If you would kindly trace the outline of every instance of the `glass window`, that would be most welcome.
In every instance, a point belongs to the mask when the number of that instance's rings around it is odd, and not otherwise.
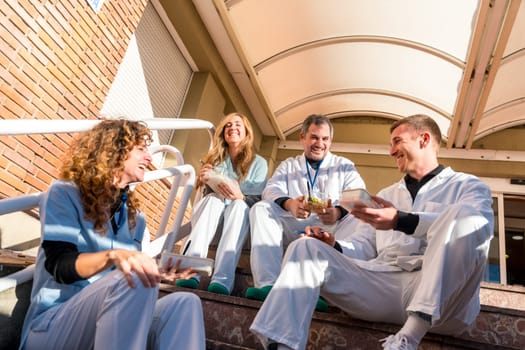
[[[511,195],[497,195],[493,200],[493,208],[495,217],[494,228],[494,238],[491,242],[489,250],[486,273],[485,272],[484,281],[493,283],[513,285],[525,285],[525,196]]]
[[[494,197],[492,206],[494,211],[494,237],[491,241],[489,251],[486,271],[483,280],[487,282],[496,283],[501,284],[500,271],[499,236],[498,213],[498,197]]]
[[[525,226],[525,196],[504,196],[505,227],[505,256],[507,276],[507,284],[512,285],[525,285],[525,242],[524,238]]]

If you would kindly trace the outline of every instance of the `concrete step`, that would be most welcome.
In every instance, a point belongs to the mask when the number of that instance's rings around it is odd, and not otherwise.
[[[474,325],[458,337],[451,337],[428,333],[420,347],[424,350],[445,349],[525,349],[525,287],[517,286],[498,286],[482,283],[481,294],[482,310]],[[258,342],[248,329],[261,303],[244,298],[246,288],[254,286],[250,268],[248,246],[246,244],[236,270],[236,278],[231,297],[226,297],[207,292],[209,278],[203,278],[196,293],[202,297],[207,326],[208,344],[211,349],[228,349],[223,347],[213,347],[214,343],[220,344],[230,342],[230,346],[248,346],[248,348],[260,349]],[[336,307],[331,306],[329,313],[315,313],[310,331],[309,349],[382,349],[377,340],[394,333],[399,329],[398,325],[375,323],[352,319]],[[211,245],[208,257],[214,258],[216,246]]]
[[[502,287],[482,284],[481,296],[482,310],[474,325],[458,337],[450,337],[430,333],[424,339],[419,349],[424,350],[487,349],[525,349],[525,287],[509,286]],[[247,254],[243,254],[237,270],[235,285],[232,296],[217,295],[206,291],[210,279],[202,279],[198,290],[191,290],[202,299],[207,335],[207,349],[215,350],[230,349],[263,349],[249,328],[262,302],[247,299],[243,297],[247,287],[253,286]],[[368,322],[351,318],[337,308],[331,306],[328,313],[314,313],[310,330],[308,349],[381,349],[378,340],[396,332],[400,326],[388,324]],[[20,329],[29,301],[31,281],[0,293],[0,350],[17,348]],[[4,254],[4,264],[0,264],[0,276],[9,274],[32,262],[27,256]],[[179,290],[190,291],[188,289],[162,284],[160,296]],[[20,263],[11,264],[13,259],[18,259]]]
[[[424,339],[419,348],[421,350],[445,350],[474,349],[478,350],[501,349],[525,349],[525,333],[521,327],[525,324],[525,312],[482,306],[482,310],[476,323],[467,331],[457,337],[452,337],[429,333]],[[206,326],[207,342],[207,349],[263,349],[260,344],[249,328],[262,302],[235,296],[226,296],[218,295],[202,290],[193,290],[202,300]],[[396,332],[400,326],[382,323],[368,322],[351,318],[337,308],[331,307],[328,313],[315,312],[312,321],[307,349],[350,349],[361,350],[382,349],[378,340]],[[162,285],[161,296],[174,291],[188,291],[188,289]]]

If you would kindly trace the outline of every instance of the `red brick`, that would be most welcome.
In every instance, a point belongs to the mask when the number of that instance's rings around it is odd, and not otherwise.
[[[55,114],[56,109],[50,108],[48,104],[44,103],[40,98],[35,98],[31,100],[31,103],[39,110],[34,114],[35,116],[38,114],[44,116],[51,116]],[[34,118],[37,119],[43,119],[41,118]]]
[[[3,106],[4,102],[0,106],[0,114],[2,117],[2,119],[18,119],[18,115],[17,115],[10,110],[6,108]]]
[[[42,135],[36,134],[34,135],[18,135],[17,134],[16,139],[20,145],[21,144],[36,154],[38,154],[38,150],[41,148],[40,144],[42,139]]]
[[[10,186],[14,189],[22,193],[26,193],[27,189],[28,191],[28,186],[24,183],[20,181],[20,179],[10,173],[7,170],[1,173],[0,174],[0,179],[9,186]]]
[[[8,165],[9,166],[5,169],[8,171],[17,178],[19,179],[23,179],[29,173],[28,170],[27,170],[16,164],[12,163]]]
[[[20,11],[21,10],[17,11],[19,15],[20,15],[25,18],[25,20],[29,22],[34,21],[34,19],[38,17],[38,13],[33,3],[27,0],[17,0],[17,4],[23,8],[24,12]]]
[[[59,58],[61,62],[60,65],[65,65],[70,70],[72,74],[76,76],[80,76],[82,75],[82,71],[81,67],[79,67],[78,63],[78,59],[76,62],[67,54],[67,50],[57,50],[55,53],[58,58]]]
[[[0,173],[0,197],[3,198],[11,198],[20,195],[20,192],[18,191],[13,187],[8,185],[2,181],[3,177],[1,171]]]
[[[4,100],[2,107],[5,107],[9,112],[15,116],[14,119],[23,118],[26,116],[26,112],[19,106],[9,99],[8,98],[5,102]]]
[[[75,21],[79,21],[80,17],[77,10],[68,2],[58,2],[56,6],[57,8],[62,14],[65,18],[74,19]],[[79,5],[79,3],[75,1],[76,4]]]
[[[10,101],[15,103],[20,107],[30,114],[34,113],[34,107],[30,104],[28,100],[23,98],[14,90],[12,88],[5,85],[0,86],[0,91],[4,93],[10,100]]]
[[[4,25],[7,20],[8,19],[2,19],[0,23],[0,30],[1,46],[3,47],[2,51],[8,51],[8,50],[13,54],[15,54],[15,51],[19,44],[19,41],[13,34],[9,29],[9,22],[7,26],[7,27]]]
[[[56,168],[43,159],[39,158],[35,158],[34,163],[37,167],[46,173],[50,175],[52,175],[56,173]]]
[[[46,182],[41,179],[36,178],[33,174],[27,174],[23,179],[29,186],[39,192],[43,192],[47,190],[53,179],[53,178],[48,175],[44,176],[46,177]]]
[[[41,94],[41,89],[39,89],[38,85],[34,84],[20,69],[16,68],[9,68],[9,72],[17,82],[12,84],[16,91],[22,95],[26,100],[30,100],[35,96],[33,90],[37,88],[38,94]]]
[[[4,27],[5,27],[6,31],[3,36],[7,37],[8,34],[13,37],[18,42],[16,47],[13,47],[16,49],[21,46],[27,49],[27,48],[31,47],[31,43],[27,38],[25,34],[28,29],[28,27],[24,25],[23,21],[22,21],[17,17],[13,17],[8,20],[1,21]]]
[[[79,11],[79,14],[82,19],[91,30],[96,30],[101,24],[99,19],[97,15],[92,11]]]
[[[10,20],[17,26],[22,33],[27,33],[30,29],[33,31],[37,31],[38,27],[33,19],[22,6],[12,6],[11,7],[16,15],[17,16],[10,16]],[[17,0],[17,5],[20,3]]]
[[[46,66],[33,55],[33,52],[30,52],[25,49],[22,49],[18,51],[18,53],[23,59],[27,64],[28,65],[24,65],[24,71],[30,67],[40,74],[42,80],[48,81],[53,78],[49,72],[48,73]]]
[[[90,104],[88,107],[88,109],[94,117],[95,116],[99,116],[101,108],[94,104]]]
[[[51,64],[48,68],[49,71],[58,82],[68,91],[74,90],[74,88],[70,81],[68,76],[64,75],[56,66],[52,65]]]
[[[45,10],[49,13],[45,17],[49,25],[58,33],[66,32],[70,32],[72,27],[68,24],[66,20],[58,10],[57,12],[56,6],[51,4],[50,2],[44,2]]]
[[[58,63],[57,59],[53,51],[53,46],[49,47],[47,43],[41,38],[46,36],[45,34],[41,34],[31,32],[27,34],[33,45],[31,52],[47,67],[50,63],[54,64]]]
[[[43,171],[39,170],[35,175],[35,179],[41,181],[46,184],[51,184],[51,182],[59,177],[60,172],[60,168],[55,168],[52,174],[49,174]]]
[[[52,46],[57,46],[61,48],[62,49],[64,49],[65,45],[65,44],[61,37],[59,33],[61,33],[63,29],[61,28],[60,27],[58,32],[48,23],[53,23],[52,20],[49,22],[52,17],[48,16],[47,20],[42,17],[37,18],[37,23],[40,25],[44,32],[48,35],[50,40],[52,40],[53,44]]]
[[[55,41],[56,40],[52,37],[51,37],[49,33],[45,31],[40,31],[38,34],[38,38],[39,38],[42,44],[39,45],[39,47],[44,47],[46,48],[51,61],[56,64],[60,63],[57,58],[55,54],[55,51],[63,49],[65,45],[61,39],[59,37],[59,42]]]

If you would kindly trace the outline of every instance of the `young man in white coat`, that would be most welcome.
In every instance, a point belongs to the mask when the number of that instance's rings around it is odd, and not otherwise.
[[[311,115],[303,122],[300,137],[305,153],[282,161],[269,180],[262,194],[262,200],[254,205],[250,211],[251,245],[251,269],[255,286],[246,290],[246,298],[264,300],[279,275],[284,248],[310,225],[322,226],[335,233],[345,226],[358,225],[358,220],[349,215],[347,210],[337,204],[343,190],[366,187],[364,183],[351,160],[330,153],[330,148],[333,137],[333,127],[328,117],[321,115]],[[323,197],[329,201],[327,208],[313,210],[306,200],[310,197]],[[320,299],[317,308],[321,311],[327,311],[327,303]]]
[[[493,235],[493,214],[490,188],[475,177],[440,166],[437,158],[441,137],[438,125],[428,116],[416,115],[396,121],[391,127],[390,154],[395,160],[398,168],[405,176],[401,181],[384,189],[372,197],[383,208],[354,207],[350,213],[362,221],[348,241],[339,241],[331,234],[318,227],[308,227],[304,236],[290,245],[283,260],[283,266],[279,277],[250,328],[271,349],[304,349],[307,343],[310,321],[319,294],[354,318],[404,325],[397,333],[382,340],[384,349],[416,349],[428,330],[444,334],[455,334],[463,330],[474,321],[479,312],[479,286],[485,266],[490,240]]]

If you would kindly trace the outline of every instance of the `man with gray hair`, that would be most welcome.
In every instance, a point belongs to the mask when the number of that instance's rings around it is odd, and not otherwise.
[[[284,248],[292,241],[299,237],[309,225],[321,226],[332,232],[338,232],[342,226],[357,225],[358,221],[349,214],[347,210],[337,204],[343,190],[366,187],[364,182],[351,161],[331,153],[330,148],[333,137],[333,126],[328,117],[314,114],[305,119],[299,137],[305,151],[301,155],[284,160],[277,168],[267,184],[262,194],[262,200],[254,205],[250,212],[251,242],[251,268],[255,287],[246,289],[246,298],[264,300],[278,277]],[[327,311],[327,304],[320,298],[316,307],[321,311]]]

